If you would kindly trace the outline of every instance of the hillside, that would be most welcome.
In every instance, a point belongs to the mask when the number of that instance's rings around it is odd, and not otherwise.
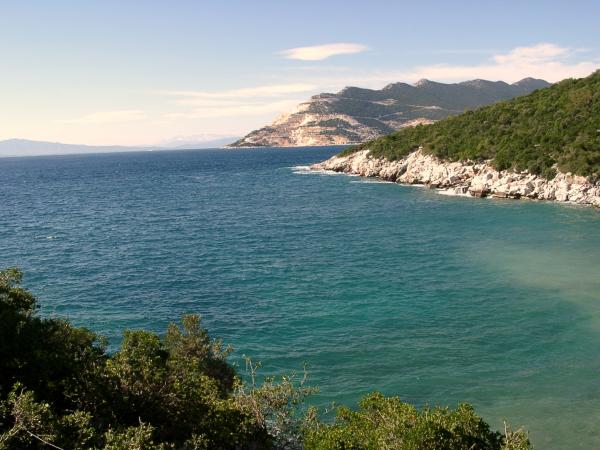
[[[527,171],[551,179],[557,170],[596,179],[600,178],[600,70],[585,78],[565,80],[548,88],[539,90],[528,95],[465,113],[430,125],[404,129],[387,136],[344,150],[344,155],[368,149],[371,157],[382,158],[392,161],[403,158],[421,147],[423,153],[449,161],[468,160],[480,161],[489,160],[496,170],[512,169],[516,171]]]
[[[297,146],[360,143],[388,134],[407,126],[433,122],[475,108],[529,93],[537,89],[549,86],[546,81],[527,78],[511,85],[501,81],[474,80],[451,84],[422,80],[413,85],[402,83],[391,84],[380,90],[374,90],[355,87],[348,87],[335,94],[325,93],[313,96],[310,100],[297,106],[295,110],[281,116],[269,125],[252,132],[230,145],[234,147],[263,146]]]

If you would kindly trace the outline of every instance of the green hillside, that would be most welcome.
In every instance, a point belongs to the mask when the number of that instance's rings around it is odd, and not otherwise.
[[[490,160],[497,169],[525,170],[551,178],[555,175],[554,164],[562,171],[600,179],[600,70],[583,79],[568,79],[547,88],[538,90],[528,95],[461,114],[433,124],[403,129],[390,135],[344,150],[344,155],[363,149],[370,149],[372,155],[394,160],[403,157],[422,146],[425,152],[449,160]]]

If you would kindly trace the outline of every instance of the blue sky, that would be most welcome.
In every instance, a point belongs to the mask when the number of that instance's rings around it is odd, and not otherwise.
[[[209,138],[224,135],[241,135],[266,123],[313,94],[324,91],[336,91],[347,85],[380,88],[393,81],[413,82],[423,78],[449,82],[477,78],[514,81],[529,75],[555,81],[563,78],[585,76],[600,66],[599,1],[542,2],[408,1],[216,1],[0,1],[0,140],[16,137],[76,143],[150,145],[181,137]]]

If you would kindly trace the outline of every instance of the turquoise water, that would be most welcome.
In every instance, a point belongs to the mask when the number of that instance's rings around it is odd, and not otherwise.
[[[107,335],[114,349],[123,329],[142,327],[159,331],[183,313],[199,313],[212,334],[234,345],[236,358],[245,353],[262,362],[266,374],[300,369],[305,361],[310,368],[312,382],[322,389],[312,401],[323,406],[332,400],[353,405],[361,395],[375,388],[417,404],[470,402],[498,428],[506,418],[513,425],[527,425],[537,449],[600,448],[600,213],[591,209],[545,203],[447,197],[424,188],[403,186],[346,176],[309,173],[302,167],[337,152],[331,148],[282,150],[223,150],[0,159],[0,267],[18,265],[26,272],[25,283],[41,298],[43,314],[63,316]]]

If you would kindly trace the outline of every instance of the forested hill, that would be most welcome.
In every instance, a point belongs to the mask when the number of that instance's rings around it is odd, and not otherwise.
[[[583,79],[568,79],[544,89],[538,90],[528,95],[481,108],[428,125],[406,128],[389,135],[345,150],[345,154],[369,148],[371,155],[394,160],[403,157],[420,147],[427,153],[449,160],[492,160],[492,164],[499,170],[512,169],[520,171],[526,170],[552,179],[557,168],[561,171],[600,179],[600,70]]]

